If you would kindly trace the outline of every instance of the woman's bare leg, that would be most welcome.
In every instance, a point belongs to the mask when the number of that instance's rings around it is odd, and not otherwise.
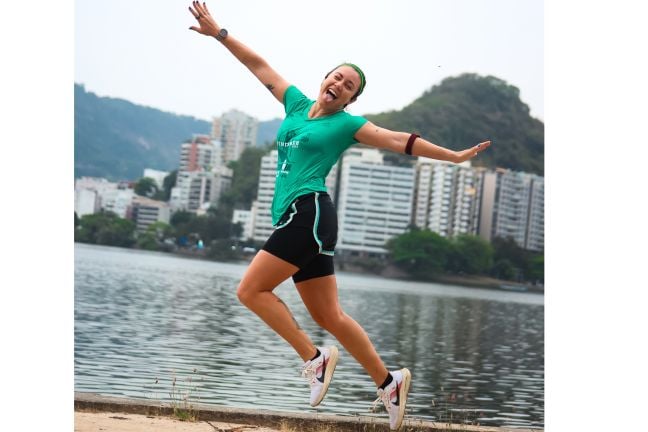
[[[365,369],[379,387],[387,376],[388,372],[365,331],[356,321],[345,313],[341,308],[338,301],[338,292],[335,274],[327,276],[310,279],[296,284],[303,301],[314,320],[323,328],[331,333],[345,348]]]
[[[250,264],[240,283],[237,292],[237,296],[242,303],[256,314],[269,326],[289,343],[297,352],[304,361],[311,359],[317,352],[315,347],[311,340],[300,327],[285,303],[272,292],[275,287],[298,271],[297,267],[261,249]]]

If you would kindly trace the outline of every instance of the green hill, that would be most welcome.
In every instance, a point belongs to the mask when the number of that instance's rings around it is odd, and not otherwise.
[[[443,80],[441,84],[433,87],[400,111],[393,111],[372,115],[365,115],[368,119],[380,126],[390,129],[417,133],[436,144],[456,150],[464,149],[481,141],[492,140],[492,146],[473,161],[473,166],[501,167],[544,175],[544,125],[541,121],[530,116],[528,106],[520,100],[518,89],[495,77],[489,76],[485,77],[474,74],[465,74]],[[401,157],[392,154],[389,158],[398,163],[412,163]]]
[[[93,93],[87,92],[82,85],[74,84],[74,120],[75,178],[82,176],[106,177],[110,180],[136,179],[142,176],[144,168],[150,168],[169,171],[177,168],[180,152],[180,144],[195,134],[208,134],[210,130],[210,123],[193,117],[177,115],[152,108],[137,105],[122,99],[99,97]]]

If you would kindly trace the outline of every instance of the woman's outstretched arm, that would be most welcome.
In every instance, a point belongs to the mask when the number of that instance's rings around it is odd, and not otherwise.
[[[355,133],[355,139],[362,143],[373,147],[385,149],[404,154],[410,141],[410,154],[413,156],[421,156],[433,159],[448,161],[458,163],[465,161],[473,157],[490,146],[491,141],[485,141],[467,149],[460,151],[454,151],[434,144],[420,137],[413,137],[411,133],[393,131],[379,127],[368,121]]]
[[[191,26],[190,29],[204,35],[213,37],[217,39],[245,66],[254,74],[257,78],[273,95],[279,102],[283,103],[283,97],[286,90],[290,84],[280,75],[260,56],[250,48],[229,34],[224,38],[220,36],[221,29],[209,12],[206,3],[201,3],[197,1],[193,1],[189,10],[200,26]]]

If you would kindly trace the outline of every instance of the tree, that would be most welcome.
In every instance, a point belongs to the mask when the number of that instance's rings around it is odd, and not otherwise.
[[[417,279],[430,280],[439,274],[445,271],[451,249],[451,245],[448,240],[436,233],[427,230],[421,230],[415,229],[393,238],[387,243],[386,247],[390,252],[391,258],[395,265],[401,268]]]
[[[531,257],[527,277],[530,281],[534,282],[538,281],[544,283],[544,254],[539,254]]]
[[[515,267],[513,265],[508,259],[503,258],[497,260],[491,270],[491,274],[497,279],[510,280],[514,280],[517,272]]]
[[[492,240],[492,244],[494,251],[494,262],[505,261],[513,268],[515,273],[522,277],[526,273],[528,266],[529,252],[518,245],[513,238],[509,237],[507,238],[497,237]]]
[[[164,178],[163,182],[162,189],[159,193],[158,199],[165,201],[169,201],[171,194],[171,189],[176,185],[177,177],[178,170],[174,170],[168,175]]]
[[[79,227],[75,232],[75,241],[96,244],[125,247],[129,247],[133,245],[135,241],[135,222],[121,218],[112,212],[101,212],[96,214],[85,215],[81,218]]]
[[[188,223],[192,219],[197,216],[195,214],[184,210],[180,210],[173,213],[170,219],[170,224],[176,229],[183,225]]]
[[[156,182],[153,178],[147,177],[143,177],[137,181],[134,188],[134,192],[138,195],[147,197],[151,198],[156,195],[159,189]]]
[[[232,183],[230,188],[220,196],[219,206],[223,208],[228,216],[231,216],[233,208],[250,208],[252,201],[256,200],[261,160],[262,157],[268,152],[269,148],[248,147],[242,153],[237,161],[230,162],[230,167],[233,172]]]
[[[464,234],[454,237],[452,241],[453,249],[449,269],[456,273],[463,273],[472,275],[485,273],[489,271],[493,264],[493,248],[488,242],[477,236]]]
[[[97,244],[124,247],[131,247],[135,242],[134,233],[135,235],[135,223],[130,220],[119,218],[117,218],[112,220],[109,224],[102,227],[97,234]]]

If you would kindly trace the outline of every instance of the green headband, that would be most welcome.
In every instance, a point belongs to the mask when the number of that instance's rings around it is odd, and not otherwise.
[[[362,70],[356,65],[352,63],[344,63],[339,66],[341,66],[346,65],[351,67],[359,74],[361,81],[360,87],[358,91],[353,98],[357,98],[363,91],[366,84],[366,79],[364,74]]]
[[[326,74],[327,78],[333,71],[342,66],[347,66],[351,67],[357,72],[360,77],[361,81],[360,87],[353,97],[353,99],[357,98],[363,91],[365,87],[366,83],[366,79],[364,74],[362,70],[356,65],[352,63],[342,63]]]

